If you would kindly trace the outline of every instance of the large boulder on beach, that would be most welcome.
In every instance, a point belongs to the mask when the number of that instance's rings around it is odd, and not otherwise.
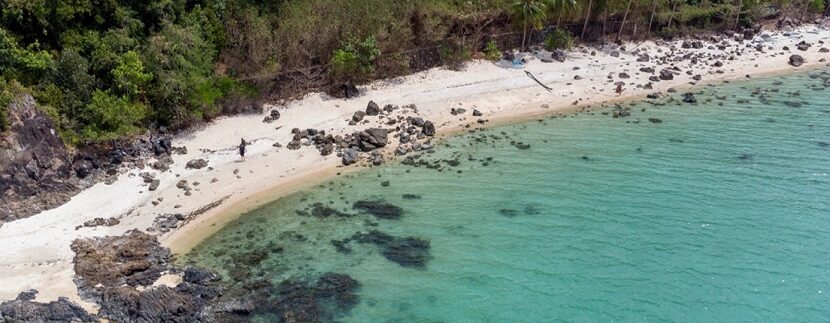
[[[805,59],[801,56],[796,54],[789,56],[789,64],[795,67],[798,67],[804,64],[805,63]]]
[[[671,71],[667,69],[664,69],[660,71],[659,79],[662,80],[673,80],[674,75]]]
[[[353,116],[352,119],[354,122],[359,122],[363,120],[366,114],[365,112],[361,111],[356,111]]]
[[[565,52],[561,50],[556,50],[551,53],[551,58],[559,62],[565,62],[566,58],[567,58]]]
[[[343,84],[341,87],[343,94],[346,98],[352,98],[356,97],[360,95],[360,93],[356,86],[353,84]]]
[[[366,115],[371,116],[375,116],[379,115],[380,111],[380,106],[379,108],[378,104],[373,101],[370,101],[367,106],[366,111]]]
[[[208,163],[206,160],[202,159],[194,159],[187,162],[186,167],[188,169],[200,169],[206,167],[207,167]]]
[[[374,150],[380,148],[385,147],[388,141],[387,137],[389,132],[385,129],[377,128],[371,128],[363,131],[357,132],[358,146],[362,151],[366,152]]]
[[[430,121],[425,121],[423,124],[422,131],[424,135],[429,136],[434,136],[436,130],[434,124]]]
[[[347,166],[355,163],[358,159],[359,155],[358,151],[352,148],[347,148],[349,149],[344,150],[342,156],[342,164]]]

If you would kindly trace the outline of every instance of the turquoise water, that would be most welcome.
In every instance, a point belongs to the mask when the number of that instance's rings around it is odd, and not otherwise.
[[[346,273],[360,282],[358,305],[337,315],[336,319],[345,322],[536,322],[567,321],[830,322],[830,100],[830,72],[819,72],[707,87],[697,91],[698,105],[680,104],[679,96],[629,104],[633,116],[612,119],[610,106],[568,117],[550,118],[470,133],[448,139],[420,159],[441,164],[440,169],[395,163],[337,178],[321,186],[282,198],[244,216],[199,246],[183,260],[220,271],[234,287],[258,278],[276,283],[289,278],[312,278],[324,272]],[[377,246],[350,242],[351,254],[337,252],[330,241],[377,229],[397,237],[416,236],[430,241],[430,258],[424,268],[403,267],[385,258]],[[404,209],[401,219],[379,219],[351,208],[357,200],[382,200]],[[303,214],[316,202],[355,216],[322,218]],[[240,265],[240,257],[255,250],[268,256],[252,264]],[[649,122],[647,118],[660,118],[662,123]]]

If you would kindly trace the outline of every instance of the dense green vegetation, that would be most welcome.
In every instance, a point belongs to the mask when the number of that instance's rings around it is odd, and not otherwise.
[[[824,0],[443,0],[109,0],[0,0],[0,131],[7,129],[6,104],[13,92],[29,91],[56,121],[60,131],[70,143],[95,142],[132,135],[161,126],[177,129],[252,105],[253,100],[272,93],[283,84],[277,76],[305,68],[320,67],[326,72],[306,76],[316,80],[315,87],[400,75],[438,63],[456,67],[482,51],[490,59],[497,59],[499,50],[545,40],[550,48],[566,48],[572,45],[571,34],[586,39],[610,38],[635,39],[652,34],[670,36],[696,29],[731,28],[750,25],[760,17],[781,14],[798,19],[826,11]],[[538,38],[542,26],[560,27],[548,37]],[[435,61],[423,58],[433,54]]]

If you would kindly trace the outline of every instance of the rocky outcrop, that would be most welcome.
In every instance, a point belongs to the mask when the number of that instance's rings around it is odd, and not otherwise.
[[[29,95],[21,95],[12,100],[8,107],[10,128],[7,134],[0,134],[0,206],[0,222],[5,222],[28,216],[65,203],[78,188],[68,180],[73,176],[72,163],[66,148],[53,123],[44,112],[39,110],[33,97]],[[79,174],[88,174],[87,165],[82,165]]]
[[[7,301],[0,304],[0,322],[98,322],[97,317],[89,314],[84,309],[67,299],[62,297],[55,301],[47,303],[33,302],[38,292],[34,290],[21,292],[15,300]]]
[[[171,255],[169,250],[160,246],[156,238],[140,231],[134,230],[122,236],[75,240],[71,246],[76,255],[74,260],[75,266],[76,280],[81,296],[100,305],[99,317],[118,322],[196,322],[205,321],[209,313],[206,306],[221,295],[221,290],[211,284],[219,278],[212,273],[190,268],[185,270],[182,282],[173,287],[164,285],[152,286],[162,274],[179,271],[170,265]]]

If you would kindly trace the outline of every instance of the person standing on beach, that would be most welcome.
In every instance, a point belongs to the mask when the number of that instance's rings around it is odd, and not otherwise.
[[[245,140],[243,139],[245,138],[241,138],[241,142],[238,147],[240,156],[242,161],[245,161],[246,145],[247,145]]]

